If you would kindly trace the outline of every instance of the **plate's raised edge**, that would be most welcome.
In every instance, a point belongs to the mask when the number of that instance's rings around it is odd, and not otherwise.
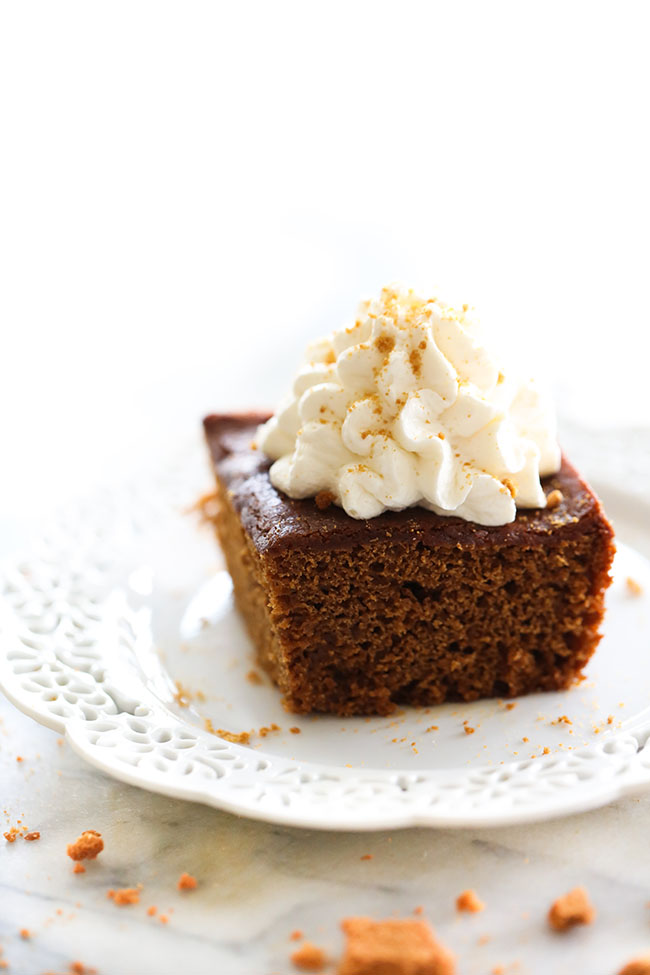
[[[189,774],[179,781],[179,776],[118,761],[110,749],[89,740],[89,721],[50,713],[39,695],[20,686],[18,675],[12,670],[6,653],[0,647],[0,687],[16,707],[40,723],[65,736],[73,749],[93,766],[119,780],[171,797],[198,801],[235,814],[284,825],[331,830],[367,831],[415,826],[466,827],[510,825],[536,821],[586,811],[650,787],[650,724],[644,723],[632,730],[612,732],[598,743],[581,749],[584,766],[577,773],[575,763],[565,769],[570,783],[545,790],[544,773],[559,756],[508,763],[499,772],[516,780],[517,788],[492,791],[477,808],[460,789],[458,804],[446,802],[437,808],[426,803],[451,780],[469,782],[493,777],[495,768],[414,771],[350,770],[304,762],[294,763],[257,751],[254,759],[262,760],[280,774],[290,766],[299,766],[308,778],[326,777],[359,789],[355,807],[345,803],[309,801],[307,795],[293,802],[277,792],[263,803],[251,790],[239,792],[232,785],[233,777],[198,781]],[[111,548],[105,544],[112,534],[106,517],[111,508],[110,496],[104,495],[95,512],[92,502],[85,506],[80,534],[89,536],[94,573]],[[410,792],[408,803],[398,804],[363,795],[364,789],[381,779],[394,790],[396,780],[410,781],[419,773],[424,784],[417,795]],[[50,543],[46,569],[66,561],[62,553],[75,552],[75,573],[85,565],[77,544],[77,527],[74,517],[54,535],[65,543],[61,548]],[[255,764],[248,748],[219,741],[221,749],[241,758],[241,766]],[[33,650],[35,656],[52,653],[39,647],[48,641],[38,633]],[[161,708],[160,717],[183,726],[183,720]],[[132,495],[126,504],[121,496],[120,510],[132,515]],[[142,500],[148,504],[148,492],[140,492],[138,516],[143,515]],[[192,727],[192,735],[202,740],[213,737]],[[150,702],[152,698],[144,686],[140,690]],[[81,673],[66,664],[69,675]],[[8,635],[1,630],[3,644]],[[581,760],[579,752],[571,757]]]
[[[111,751],[91,745],[86,736],[85,722],[75,719],[54,720],[32,707],[24,697],[13,693],[9,683],[0,676],[0,689],[19,710],[57,733],[62,734],[75,752],[95,768],[126,784],[148,790],[170,798],[200,802],[222,811],[280,825],[324,830],[365,832],[416,827],[459,828],[497,827],[537,822],[593,810],[609,803],[650,789],[650,758],[647,766],[634,761],[621,773],[608,777],[606,781],[597,777],[577,786],[553,792],[542,802],[523,804],[512,802],[501,805],[488,801],[483,809],[463,811],[462,804],[452,812],[432,807],[419,809],[416,801],[410,810],[406,805],[398,811],[388,812],[372,801],[353,809],[336,810],[329,806],[261,804],[243,795],[230,799],[228,790],[218,789],[218,781],[191,786],[191,779],[180,784],[164,774],[138,768],[133,769],[110,760]],[[270,754],[256,751],[256,757],[277,765],[298,764],[305,771],[334,776],[352,783],[374,782],[378,778],[396,780],[415,776],[414,770],[366,770],[351,770],[305,762],[289,763]],[[477,767],[469,773],[465,770],[420,770],[422,775],[438,774],[442,781],[449,775],[460,778],[495,772],[490,767]],[[540,767],[546,760],[540,758],[519,763],[514,762],[502,767],[502,771],[516,775],[518,768]],[[650,723],[635,728],[640,750],[650,747]],[[602,747],[622,737],[622,732],[613,732],[599,743]],[[235,752],[246,758],[250,752],[245,746],[229,745]],[[208,742],[213,736],[194,728],[196,735]],[[166,717],[184,723],[171,712],[166,712]],[[596,762],[605,758],[601,752],[592,758]],[[585,746],[581,751],[593,751],[596,746]],[[436,789],[436,781],[430,781],[432,792]]]
[[[142,772],[132,772],[127,768],[104,762],[96,749],[89,749],[85,740],[77,736],[73,722],[66,732],[66,737],[73,749],[96,768],[127,784],[146,789],[168,797],[199,802],[229,813],[279,825],[333,831],[367,832],[417,827],[464,828],[511,826],[550,820],[593,810],[623,798],[650,790],[650,768],[637,767],[609,780],[606,789],[599,780],[585,787],[574,789],[569,802],[567,792],[557,792],[547,803],[522,806],[511,804],[506,809],[490,810],[489,805],[481,813],[443,812],[434,809],[387,814],[377,810],[373,802],[356,811],[348,810],[339,818],[330,807],[320,812],[313,807],[303,806],[298,810],[288,806],[262,806],[241,798],[237,803],[215,789],[196,789],[186,785],[181,788],[166,781],[164,777]],[[346,769],[304,763],[300,766],[314,768],[321,772],[348,773]],[[397,777],[414,773],[394,771],[390,775]],[[258,757],[276,758],[258,751]],[[484,770],[476,768],[476,775]],[[354,780],[355,776],[352,772],[349,779]]]

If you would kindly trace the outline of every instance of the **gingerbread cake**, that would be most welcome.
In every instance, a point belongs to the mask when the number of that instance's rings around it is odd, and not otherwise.
[[[398,704],[431,705],[450,700],[472,701],[482,697],[503,697],[568,688],[581,674],[598,643],[614,547],[612,529],[594,492],[564,457],[558,471],[541,479],[547,507],[518,508],[513,521],[491,526],[413,506],[367,518],[352,518],[325,493],[297,500],[272,485],[269,475],[271,460],[252,444],[259,424],[269,419],[266,415],[209,415],[203,423],[216,477],[218,507],[214,523],[233,581],[236,602],[257,650],[258,659],[281,690],[287,709],[298,713],[387,714]]]

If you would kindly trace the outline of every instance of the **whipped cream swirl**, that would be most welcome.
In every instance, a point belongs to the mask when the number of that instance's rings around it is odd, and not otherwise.
[[[434,299],[424,300],[410,291],[385,287],[377,299],[362,303],[355,323],[311,345],[290,393],[277,413],[257,431],[256,445],[275,461],[269,470],[273,486],[294,498],[313,497],[323,492],[355,519],[373,518],[385,511],[420,505],[442,515],[453,515],[488,526],[513,522],[517,508],[545,507],[546,499],[539,478],[557,471],[560,463],[553,411],[532,381],[507,378],[482,344],[466,307],[460,312]]]

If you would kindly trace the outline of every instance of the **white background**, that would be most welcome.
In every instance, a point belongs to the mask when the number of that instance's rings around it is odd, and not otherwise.
[[[213,409],[273,403],[288,383],[305,342],[350,318],[359,299],[393,279],[476,305],[502,344],[554,384],[564,411],[596,424],[648,420],[650,170],[648,6],[633,2],[457,3],[370,2],[96,3],[6,3],[0,12],[0,425],[0,521],[5,549],[36,514],[122,469],[126,455],[163,451]]]

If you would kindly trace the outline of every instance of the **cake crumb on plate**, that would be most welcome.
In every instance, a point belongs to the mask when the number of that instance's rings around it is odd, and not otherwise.
[[[555,901],[549,910],[548,919],[550,926],[557,931],[564,931],[581,924],[591,924],[595,916],[595,910],[590,902],[585,887],[576,887]]]
[[[247,745],[250,741],[250,732],[244,732],[236,733],[221,729],[217,729],[216,732],[206,724],[206,729],[229,742],[237,744]]]
[[[643,592],[643,588],[639,582],[632,577],[627,576],[626,581],[626,586],[629,593],[634,596],[640,596]]]

